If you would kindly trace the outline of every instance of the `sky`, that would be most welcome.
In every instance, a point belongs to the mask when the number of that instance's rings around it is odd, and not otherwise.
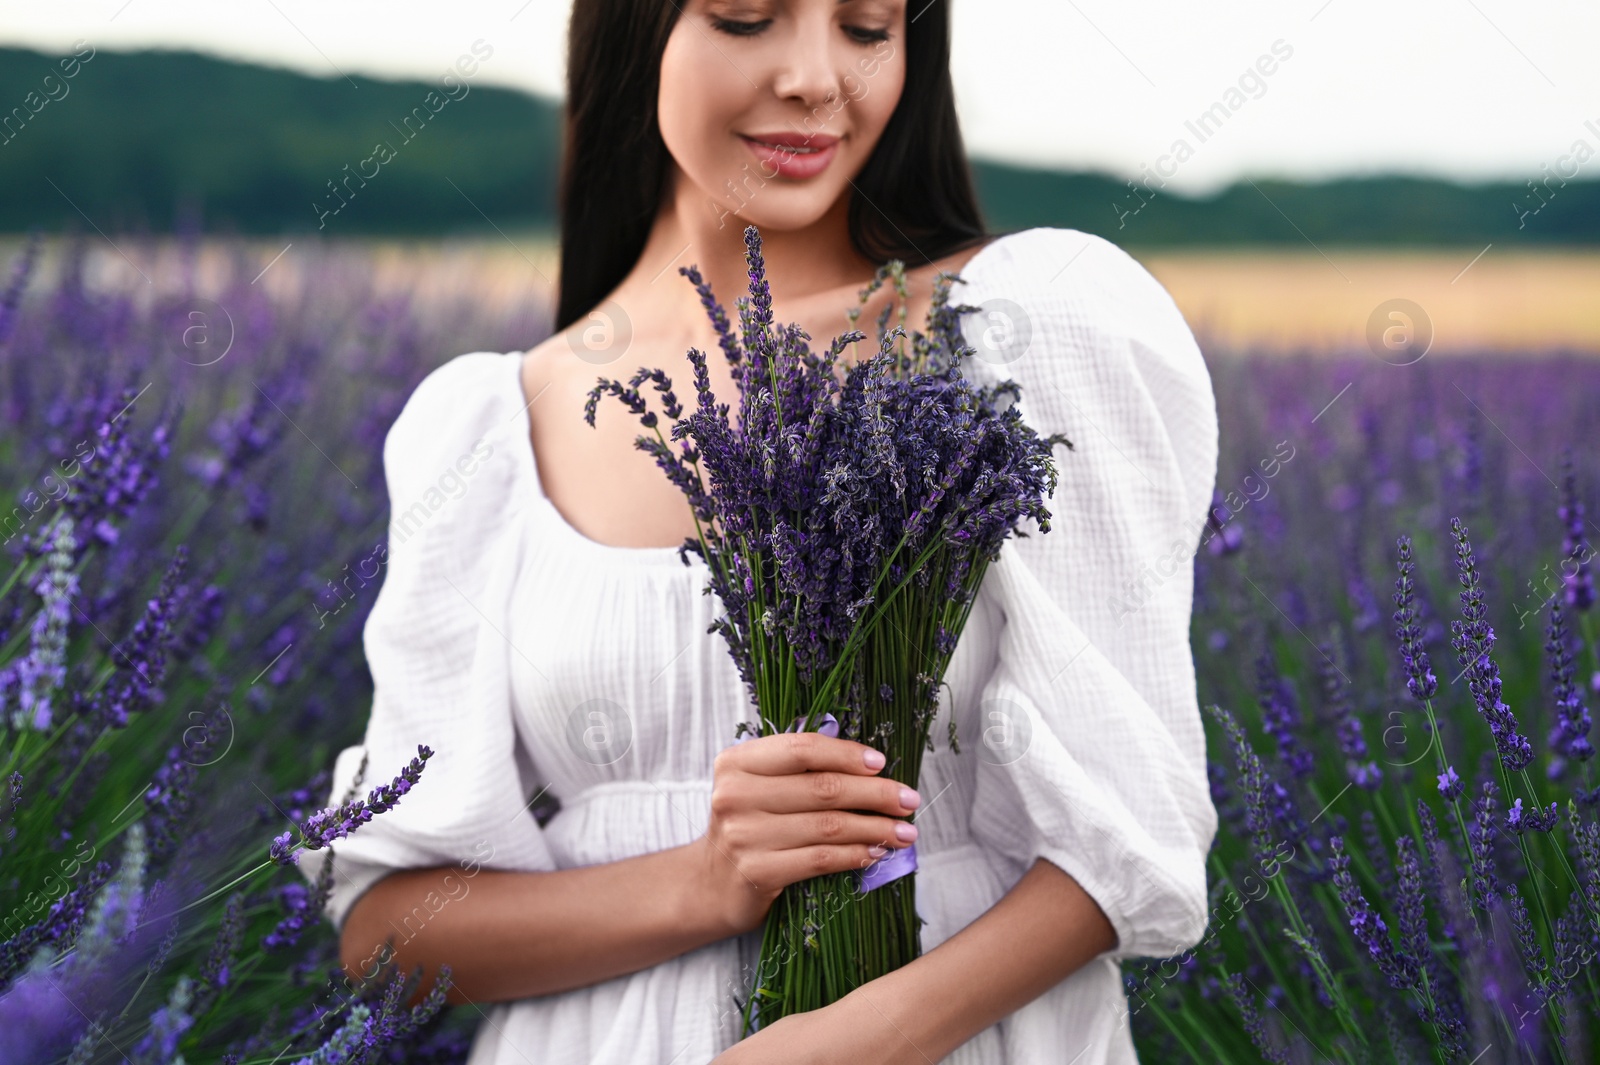
[[[964,134],[971,155],[1026,165],[1103,171],[1189,195],[1202,195],[1244,177],[1317,178],[1380,172],[1440,176],[1466,181],[1543,178],[1549,168],[1567,177],[1600,177],[1600,70],[1592,51],[1600,35],[1600,5],[1591,0],[1554,0],[1536,7],[1507,0],[1236,0],[1223,4],[1149,0],[953,0],[952,69]],[[560,97],[563,78],[565,26],[572,0],[338,0],[0,0],[0,43],[64,53],[80,38],[98,49],[184,48],[336,78],[353,74],[435,80],[479,38],[494,49],[474,80]],[[1199,118],[1216,104],[1224,117],[1202,127]],[[1578,162],[1580,140],[1598,157]]]

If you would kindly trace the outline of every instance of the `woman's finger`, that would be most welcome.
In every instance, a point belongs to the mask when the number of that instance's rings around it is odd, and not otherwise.
[[[791,884],[817,876],[867,869],[893,849],[880,846],[857,843],[853,844],[816,844],[806,847],[767,852],[752,857],[745,867],[751,878],[761,883],[781,885]]]
[[[794,814],[807,811],[836,810],[869,811],[895,817],[908,816],[922,804],[916,790],[892,779],[861,776],[831,771],[810,771],[781,776],[733,775],[728,782],[734,794],[746,800],[751,808],[775,814]]]
[[[745,740],[724,749],[717,755],[717,761],[756,775],[776,776],[811,771],[831,771],[869,777],[883,768],[886,759],[883,754],[864,744],[851,740],[830,737],[814,732],[788,732]]]
[[[819,845],[879,845],[893,849],[903,848],[913,843],[917,836],[917,826],[905,821],[833,810],[820,810],[763,819],[762,827],[757,830],[762,834],[761,845],[771,850],[789,850]]]

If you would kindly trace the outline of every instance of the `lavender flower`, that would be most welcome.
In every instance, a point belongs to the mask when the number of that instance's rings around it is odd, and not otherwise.
[[[1473,803],[1474,819],[1468,827],[1469,853],[1474,897],[1481,909],[1488,913],[1490,900],[1500,894],[1501,884],[1497,874],[1494,847],[1495,831],[1494,827],[1497,789],[1492,781],[1483,780],[1481,797]]]
[[[1500,756],[1507,769],[1515,771],[1523,768],[1532,760],[1532,749],[1527,739],[1519,733],[1515,715],[1501,698],[1502,687],[1499,669],[1490,655],[1496,636],[1488,622],[1478,565],[1465,527],[1459,519],[1453,519],[1452,530],[1456,543],[1463,618],[1452,622],[1453,643],[1479,711],[1490,726]]]
[[[1466,1015],[1452,972],[1444,967],[1439,956],[1431,949],[1423,901],[1417,895],[1414,843],[1403,835],[1397,843],[1399,853],[1398,890],[1402,941],[1410,961],[1418,963],[1434,1004],[1423,1019],[1436,1027],[1440,1044],[1450,1053],[1458,1053],[1466,1043]],[[1436,822],[1429,806],[1419,798],[1416,807],[1428,860],[1425,874],[1428,893],[1438,901],[1443,937],[1459,951],[1455,920],[1462,912],[1445,890],[1445,864],[1451,854],[1439,837]]]
[[[177,850],[183,839],[183,826],[194,806],[194,789],[198,766],[205,764],[219,733],[219,719],[227,716],[227,706],[219,705],[202,715],[197,724],[183,731],[183,744],[169,747],[163,764],[152,779],[143,796],[151,862],[162,865]]]
[[[1391,987],[1403,989],[1409,985],[1407,968],[1395,950],[1382,917],[1370,905],[1349,871],[1349,856],[1345,854],[1343,837],[1335,835],[1328,840],[1332,853],[1329,864],[1333,872],[1333,880],[1352,932],[1379,968]]]
[[[62,953],[74,943],[89,915],[90,908],[101,890],[111,878],[114,868],[109,862],[101,861],[82,875],[83,879],[54,902],[42,919],[22,929],[0,945],[0,992],[42,947],[49,947]]]
[[[320,798],[326,794],[331,777],[330,770],[320,769],[304,785],[281,792],[256,805],[257,820],[263,824],[270,823],[279,816],[285,816],[296,822],[304,820],[314,808],[320,805]],[[348,794],[343,801],[350,801],[358,793],[360,781],[359,776],[355,782],[357,787]]]
[[[1271,831],[1275,820],[1272,813],[1269,796],[1273,783],[1268,776],[1260,759],[1253,749],[1243,728],[1231,713],[1216,705],[1208,705],[1205,710],[1222,725],[1233,751],[1244,796],[1245,824],[1251,836],[1254,849],[1253,861],[1260,862],[1269,858],[1278,850]]]
[[[1591,933],[1587,929],[1588,921],[1583,911],[1584,901],[1580,892],[1574,892],[1569,898],[1567,910],[1556,919],[1552,933],[1552,946],[1547,997],[1556,998],[1567,992],[1593,955],[1590,940]]]
[[[418,745],[418,754],[390,783],[372,788],[366,800],[358,800],[317,812],[299,826],[301,846],[297,848],[292,847],[294,832],[285,832],[275,838],[269,852],[272,860],[281,865],[297,864],[300,851],[322,849],[334,840],[346,837],[376,816],[392,808],[418,782],[426,760],[435,753],[425,745]]]
[[[80,954],[91,957],[104,953],[123,942],[134,932],[147,901],[145,882],[147,867],[146,835],[143,822],[135,821],[129,826],[121,864],[114,878],[98,896],[90,912],[79,944]]]
[[[1318,667],[1321,678],[1326,714],[1333,721],[1341,752],[1345,758],[1346,772],[1353,783],[1367,790],[1375,790],[1382,782],[1382,771],[1370,757],[1363,735],[1362,723],[1352,705],[1344,674],[1335,659],[1336,649],[1332,642],[1325,642],[1319,646],[1320,660]]]
[[[1437,775],[1438,791],[1447,800],[1453,800],[1461,795],[1464,789],[1463,783],[1453,766],[1448,766],[1445,772]]]
[[[1565,600],[1567,605],[1580,612],[1588,611],[1595,603],[1595,590],[1591,567],[1591,554],[1586,535],[1585,509],[1578,492],[1576,475],[1572,462],[1572,455],[1570,449],[1564,454],[1563,495],[1559,515],[1564,527],[1563,558],[1562,568]]]
[[[30,232],[22,253],[14,266],[11,278],[0,297],[0,345],[4,345],[14,328],[20,302],[38,256],[41,243],[39,231]]]
[[[0,681],[0,693],[15,685],[18,692],[18,706],[11,711],[11,724],[13,729],[32,728],[43,732],[51,727],[53,695],[66,681],[67,632],[74,597],[78,594],[78,576],[73,570],[78,546],[71,517],[62,514],[50,528],[45,570],[34,589],[43,602],[31,630],[31,644],[28,654],[9,671],[13,674],[9,681]]]
[[[238,947],[244,926],[242,910],[244,898],[241,892],[233,892],[228,898],[219,930],[210,952],[200,970],[200,981],[213,993],[229,986],[234,953]]]
[[[1415,838],[1403,834],[1396,842],[1395,890],[1400,948],[1397,952],[1398,966],[1408,986],[1418,986],[1431,953],[1421,871]]]
[[[1425,701],[1436,695],[1438,683],[1425,648],[1416,605],[1414,571],[1409,537],[1401,536],[1398,541],[1398,574],[1394,599],[1396,610],[1393,616],[1403,664],[1407,675],[1407,689],[1416,701]]]
[[[354,1004],[346,1021],[327,1041],[312,1054],[299,1059],[294,1065],[346,1065],[354,1059],[366,1031],[371,1015],[371,1009],[362,1003]]]
[[[104,1028],[98,1020],[91,1020],[73,1048],[67,1060],[67,1065],[90,1065],[93,1059],[93,1051],[104,1037]]]
[[[1548,979],[1548,964],[1526,905],[1515,884],[1507,884],[1505,896],[1509,914],[1525,969],[1530,985],[1541,998]]]
[[[317,1065],[335,1065],[392,1059],[387,1050],[398,1045],[402,1046],[439,1016],[445,1005],[447,993],[453,983],[450,966],[442,965],[435,984],[417,1005],[407,1009],[403,1004],[411,993],[413,976],[396,970],[385,984],[381,996],[374,1000],[353,1002],[345,1022],[319,1049],[299,1062]],[[429,1060],[425,1055],[416,1055],[417,1060]]]
[[[180,544],[155,596],[149,600],[127,643],[118,651],[119,670],[95,698],[93,715],[101,725],[113,728],[125,727],[132,714],[148,709],[164,697],[160,687],[168,665],[167,650],[174,636],[174,622],[188,590],[178,583],[188,563],[187,548]]]
[[[1518,834],[1531,831],[1538,832],[1547,832],[1554,827],[1558,819],[1556,802],[1551,802],[1546,810],[1535,809],[1524,811],[1523,800],[1519,797],[1512,804],[1507,813],[1507,825]]]
[[[222,492],[238,484],[252,465],[273,448],[289,429],[281,408],[295,387],[287,375],[278,381],[268,383],[265,388],[256,384],[238,405],[218,417],[209,428],[208,434],[219,450],[208,456],[192,455],[186,467],[207,489]]]
[[[133,1057],[136,1062],[163,1065],[171,1061],[176,1053],[178,1040],[196,1021],[190,1010],[193,1002],[194,980],[184,973],[177,980],[166,1003],[151,1015],[149,1029],[144,1037],[134,1048]]]
[[[1563,761],[1569,759],[1584,763],[1594,755],[1594,748],[1588,737],[1591,724],[1590,714],[1583,701],[1574,677],[1574,664],[1563,606],[1559,598],[1550,601],[1550,617],[1545,648],[1549,664],[1556,719],[1549,736],[1549,743]],[[1559,767],[1553,767],[1553,772],[1559,772]]]
[[[1231,998],[1240,1012],[1242,1023],[1254,1046],[1267,1060],[1275,1065],[1288,1065],[1289,1057],[1268,1035],[1264,1021],[1252,995],[1246,988],[1246,979],[1242,973],[1234,972],[1226,975],[1226,987]]]
[[[84,411],[82,435],[91,442],[79,476],[70,482],[61,504],[81,535],[91,533],[104,545],[116,545],[120,534],[116,523],[130,517],[157,483],[157,471],[170,450],[171,422],[157,421],[143,441],[136,438],[127,411],[138,398],[139,390],[130,387],[96,398]]]
[[[1292,689],[1279,675],[1270,656],[1264,652],[1256,660],[1258,700],[1262,709],[1263,724],[1269,734],[1276,740],[1280,759],[1292,777],[1301,778],[1310,775],[1314,769],[1314,758],[1299,737],[1300,715]]]
[[[279,902],[286,912],[286,916],[261,940],[262,950],[269,952],[278,951],[296,944],[306,929],[317,922],[331,894],[336,856],[331,855],[322,863],[315,886],[309,891],[304,883],[296,881],[281,886],[276,893]]]
[[[188,625],[183,631],[172,640],[170,652],[174,660],[186,661],[206,645],[222,621],[226,600],[225,593],[216,585],[208,584],[200,592]]]
[[[1211,493],[1211,509],[1205,511],[1205,522],[1206,530],[1202,537],[1202,541],[1208,551],[1221,558],[1228,555],[1237,555],[1245,546],[1245,533],[1237,521],[1232,520],[1234,513],[1222,499],[1222,492],[1215,488]]]

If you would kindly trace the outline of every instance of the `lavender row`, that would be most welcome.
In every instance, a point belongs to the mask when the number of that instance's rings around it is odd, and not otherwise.
[[[337,937],[321,916],[337,865],[337,842],[426,784],[426,746],[409,766],[371,766],[375,785],[325,810],[332,753],[359,740],[372,692],[359,641],[386,559],[387,503],[381,459],[384,436],[410,390],[461,342],[501,348],[544,327],[537,317],[487,321],[471,304],[419,310],[408,296],[373,289],[366,255],[330,249],[296,252],[294,284],[258,285],[268,260],[238,241],[203,245],[190,233],[177,242],[177,271],[161,272],[128,241],[127,282],[94,284],[102,262],[83,241],[43,250],[60,265],[46,278],[31,243],[0,291],[0,726],[7,733],[0,768],[0,1062],[462,1062],[473,1023],[445,1007],[449,972],[428,986],[391,967],[351,978],[339,963]],[[335,844],[314,884],[292,867],[301,852]]]
[[[1210,776],[1222,823],[1209,859],[1214,907],[1203,942],[1178,957],[1125,965],[1131,1023],[1144,1049],[1188,1060],[1577,1062],[1593,1060],[1600,992],[1600,795],[1590,709],[1600,694],[1595,608],[1593,396],[1600,395],[1600,362],[1484,354],[1398,366],[1358,360],[1259,359],[1214,365],[1224,436],[1216,504],[1195,561],[1194,653],[1210,731]]]

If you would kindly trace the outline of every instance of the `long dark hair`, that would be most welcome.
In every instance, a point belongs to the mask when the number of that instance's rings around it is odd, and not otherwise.
[[[661,136],[656,111],[661,57],[680,10],[675,0],[576,0],[569,24],[567,96],[559,202],[561,257],[555,331],[560,331],[598,305],[638,262],[657,211],[671,159]],[[852,243],[860,254],[878,264],[895,257],[913,268],[977,242],[986,236],[956,115],[949,66],[949,0],[936,0],[906,25],[906,75],[901,97],[877,145],[856,180],[847,215]]]

